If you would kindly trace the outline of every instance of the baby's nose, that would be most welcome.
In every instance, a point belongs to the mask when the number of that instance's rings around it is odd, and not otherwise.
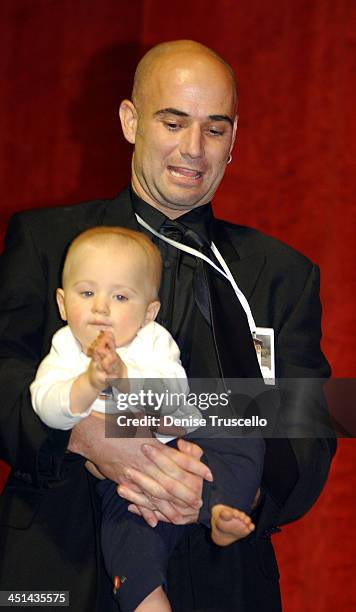
[[[110,310],[109,301],[105,296],[101,296],[97,295],[94,300],[92,309],[94,313],[95,312],[103,314],[109,314]]]

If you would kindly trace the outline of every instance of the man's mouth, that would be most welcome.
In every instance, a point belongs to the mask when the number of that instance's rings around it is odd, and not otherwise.
[[[169,172],[173,177],[187,179],[191,181],[197,181],[203,176],[203,172],[202,171],[198,171],[194,169],[186,168],[184,167],[168,166],[168,170]]]

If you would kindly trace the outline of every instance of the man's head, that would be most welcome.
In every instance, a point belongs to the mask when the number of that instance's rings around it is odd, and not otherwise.
[[[135,145],[132,163],[132,183],[134,191],[147,202],[174,218],[211,200],[223,176],[235,141],[237,122],[237,94],[234,74],[229,65],[212,50],[194,41],[180,40],[161,44],[153,48],[143,57],[136,70],[132,97],[132,101],[124,100],[120,107],[120,115],[123,131],[127,140]]]
[[[86,231],[78,236],[69,247],[64,265],[62,279],[62,288],[57,289],[57,301],[62,319],[68,322],[74,335],[81,345],[82,349],[86,352],[101,330],[113,332],[117,348],[127,345],[136,335],[140,328],[156,318],[160,305],[158,299],[161,271],[161,258],[158,250],[144,234],[123,228],[109,227],[98,227]]]

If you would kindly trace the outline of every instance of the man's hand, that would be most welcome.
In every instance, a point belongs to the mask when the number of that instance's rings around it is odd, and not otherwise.
[[[167,486],[173,491],[177,499],[161,500],[157,497],[158,488],[151,488],[144,491],[144,475],[129,471],[131,482],[137,485],[142,491],[132,490],[131,486],[123,485],[118,487],[119,494],[130,502],[129,511],[141,515],[147,520],[147,512],[150,512],[149,524],[155,526],[159,520],[176,524],[186,524],[196,522],[202,504],[201,500],[202,482],[203,478],[211,482],[213,478],[209,468],[200,462],[203,451],[195,444],[180,439],[177,444],[179,451],[166,446],[157,451],[148,444],[144,445],[143,452],[150,457],[151,461],[162,470],[161,482],[165,482],[165,474],[169,474],[177,480],[178,485],[167,482]],[[192,503],[188,500],[184,486],[191,491],[199,492],[199,501]],[[152,521],[152,512],[154,513],[155,521]]]
[[[135,438],[105,438],[105,418],[97,413],[86,418],[73,428],[68,449],[89,459],[103,475],[124,487],[119,493],[133,503],[140,502],[144,508],[143,517],[151,524],[157,524],[158,514],[171,522],[193,522],[193,517],[197,517],[199,510],[203,478],[212,479],[209,469],[199,461],[202,451],[197,446],[182,440],[178,440],[179,450],[173,449],[152,438],[146,440]],[[156,516],[152,509],[151,497],[153,497]],[[144,496],[132,499],[137,494]],[[147,436],[151,433],[147,429]]]
[[[85,463],[85,468],[96,478],[100,480],[102,480],[106,478],[101,474],[97,468],[92,462],[87,460]]]
[[[136,428],[118,428],[115,416],[93,413],[74,427],[71,433],[68,449],[83,456],[93,463],[102,475],[118,483],[127,482],[123,472],[126,466],[142,470],[149,462],[141,451],[141,447],[145,440],[133,438]],[[150,436],[150,432],[147,428],[144,435]],[[154,445],[156,440],[150,440]],[[111,437],[105,437],[109,433]]]

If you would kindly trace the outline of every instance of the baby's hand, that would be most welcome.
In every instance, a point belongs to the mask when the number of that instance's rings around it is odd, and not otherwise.
[[[91,358],[87,369],[74,380],[70,392],[70,408],[73,413],[82,413],[86,411],[94,401],[108,385],[108,378],[121,377],[125,379],[123,387],[128,387],[129,383],[127,376],[127,369],[125,365],[116,353],[115,346],[115,340],[112,333],[101,331],[98,336],[92,344],[87,350],[87,355]]]
[[[100,364],[100,367],[107,377],[116,378],[121,378],[127,376],[127,371],[126,366],[122,360],[116,352],[115,340],[112,332],[106,331],[101,331],[96,339],[88,349],[88,355],[92,357],[92,362]]]
[[[94,353],[87,369],[86,374],[88,378],[90,385],[99,392],[103,391],[107,386],[107,374],[101,365],[101,361],[99,356]]]
[[[87,351],[87,355],[93,358],[95,355],[96,357],[103,356],[109,351],[115,351],[115,341],[113,333],[109,331],[105,331],[101,330],[98,335],[96,339],[91,344]]]

